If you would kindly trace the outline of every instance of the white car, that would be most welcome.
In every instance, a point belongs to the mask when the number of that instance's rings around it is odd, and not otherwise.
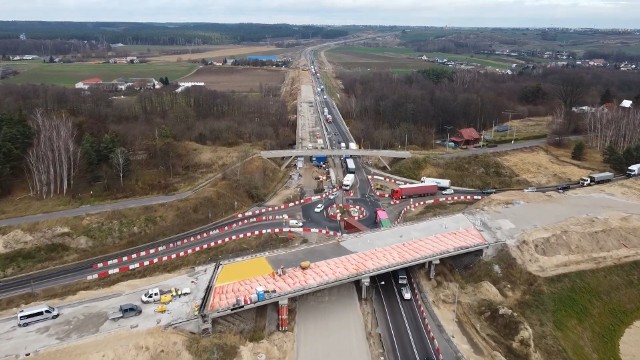
[[[524,192],[535,192],[537,191],[536,187],[531,187],[524,189]]]
[[[411,298],[411,292],[409,286],[407,285],[408,286],[403,286],[401,289],[401,294],[403,298],[403,299],[408,300],[412,299]]]
[[[319,204],[315,207],[314,212],[319,213],[323,211],[324,209],[324,204],[321,203]]]
[[[454,194],[454,190],[452,189],[446,189],[441,192],[442,195],[449,195]]]
[[[336,192],[332,193],[328,196],[328,199],[332,200],[336,198],[338,195],[338,193]]]

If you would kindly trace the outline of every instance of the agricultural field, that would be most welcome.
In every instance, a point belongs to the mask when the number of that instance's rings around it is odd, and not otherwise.
[[[250,55],[276,55],[284,53],[291,52],[291,49],[287,49],[277,48],[273,46],[225,46],[213,50],[202,52],[195,52],[191,54],[171,55],[165,55],[147,58],[148,60],[155,63],[158,62],[184,62],[199,61],[203,58],[221,60],[225,57],[244,57]]]
[[[361,71],[379,71],[386,70],[400,73],[429,68],[433,67],[438,65],[417,59],[418,54],[407,48],[379,48],[357,47],[338,47],[327,51],[326,54],[330,61],[339,67],[350,70]]]
[[[452,61],[466,62],[471,64],[475,63],[484,66],[492,67],[502,69],[506,69],[511,68],[513,64],[523,63],[523,61],[513,58],[504,58],[496,56],[486,55],[469,55],[455,54],[432,52],[434,53],[426,53],[422,54],[430,58],[445,58]]]
[[[197,68],[197,64],[181,63],[110,64],[75,63],[69,64],[53,64],[38,62],[23,62],[19,63],[9,62],[3,62],[2,65],[18,70],[21,74],[4,79],[0,83],[13,84],[37,84],[58,85],[72,87],[78,82],[90,78],[97,77],[105,81],[110,81],[122,77],[151,78],[168,77],[171,82],[187,75]]]
[[[206,87],[214,90],[225,91],[250,92],[258,92],[261,85],[281,86],[283,84],[287,70],[270,68],[256,68],[225,66],[221,67],[207,66],[199,69],[194,73],[183,79],[185,81],[204,82]]]

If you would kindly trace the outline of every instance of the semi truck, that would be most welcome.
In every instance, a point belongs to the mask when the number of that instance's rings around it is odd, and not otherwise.
[[[349,174],[355,174],[356,170],[355,163],[353,159],[351,158],[346,158],[345,161],[346,168],[346,172]]]
[[[632,165],[627,168],[626,175],[627,177],[631,177],[640,176],[640,164],[636,164]]]
[[[603,183],[611,181],[614,177],[614,174],[610,172],[601,172],[603,173],[598,173],[589,175],[580,179],[580,185],[584,187],[585,186],[589,186],[591,185]]]
[[[354,150],[358,149],[358,147],[356,143],[350,142],[349,144],[349,148],[350,150]]]
[[[391,197],[395,200],[404,198],[424,196],[431,196],[436,195],[438,190],[438,186],[434,184],[410,184],[406,185],[402,185],[397,188],[391,190]]]
[[[342,182],[344,191],[345,190],[350,190],[350,189],[353,184],[355,180],[355,175],[353,174],[346,174]]]
[[[447,189],[451,187],[451,181],[447,179],[440,179],[436,178],[422,177],[421,179],[421,183],[426,184],[433,184],[437,185],[440,189]]]
[[[322,165],[327,163],[328,159],[326,155],[315,155],[311,156],[311,162],[315,165]]]

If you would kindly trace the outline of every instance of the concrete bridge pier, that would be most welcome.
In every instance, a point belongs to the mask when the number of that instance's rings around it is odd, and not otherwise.
[[[439,264],[440,263],[439,259],[435,259],[430,262],[425,263],[425,267],[429,270],[429,277],[430,279],[434,279],[435,275],[435,265]]]
[[[360,280],[361,286],[361,296],[362,300],[365,300],[366,298],[367,293],[367,289],[370,284],[370,277],[366,277]]]

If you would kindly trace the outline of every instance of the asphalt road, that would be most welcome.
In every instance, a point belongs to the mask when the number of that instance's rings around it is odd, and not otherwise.
[[[388,273],[373,278],[374,290],[374,303],[385,349],[388,359],[404,360],[408,359],[423,360],[434,356],[431,344],[421,322],[420,316],[412,299],[408,300],[403,299],[399,290],[399,286],[396,282],[395,274]],[[383,304],[376,306],[375,302]]]

